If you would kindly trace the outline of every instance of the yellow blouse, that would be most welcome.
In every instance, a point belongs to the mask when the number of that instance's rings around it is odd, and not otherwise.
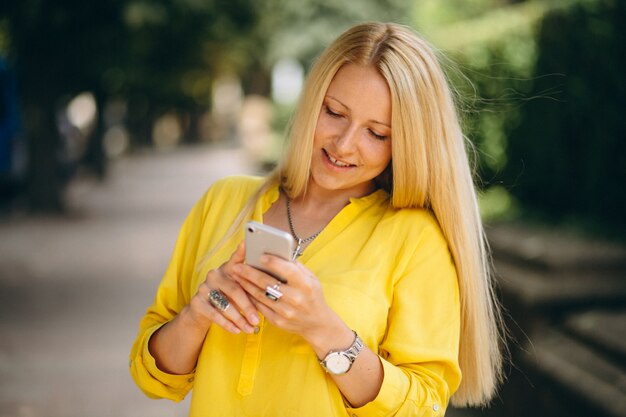
[[[260,333],[251,335],[229,333],[216,326],[210,328],[200,354],[195,372],[187,375],[166,374],[157,368],[148,348],[148,341],[153,332],[176,315],[190,300],[210,269],[218,267],[229,258],[243,237],[243,230],[224,244],[199,268],[206,253],[220,242],[242,207],[263,182],[262,178],[240,176],[226,178],[215,183],[195,206],[183,224],[171,261],[157,292],[155,300],[140,323],[140,331],[130,354],[130,371],[136,383],[150,397],[181,401],[193,387],[190,416],[272,416],[326,417],[332,416],[443,416],[449,398],[459,386],[461,375],[458,360],[460,309],[456,272],[444,238],[435,219],[426,210],[390,208],[388,194],[382,189],[360,199],[352,199],[307,248],[299,260],[320,279],[327,302],[381,359],[384,370],[384,380],[377,398],[360,408],[352,408],[346,403],[330,376],[325,373],[309,345],[299,336],[282,331],[261,318]],[[251,219],[262,222],[262,215],[279,197],[278,186],[273,186],[257,202]]]

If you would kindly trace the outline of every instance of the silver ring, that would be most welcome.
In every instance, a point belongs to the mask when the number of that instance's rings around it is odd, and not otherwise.
[[[271,286],[267,286],[265,290],[265,296],[273,301],[278,301],[283,295],[283,294],[280,290],[280,282],[277,283]]]
[[[226,297],[221,291],[216,289],[212,289],[208,295],[208,299],[211,305],[223,313],[230,307],[230,302]]]

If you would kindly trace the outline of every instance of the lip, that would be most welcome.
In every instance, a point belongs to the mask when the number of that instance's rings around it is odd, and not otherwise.
[[[343,163],[348,163],[344,161],[331,155],[326,149],[322,148],[323,159],[326,165],[332,169],[336,170],[343,171],[349,170],[356,167],[356,165],[352,164],[349,165],[344,167],[345,166],[339,166],[332,162],[330,158],[332,157],[334,159],[339,161]]]

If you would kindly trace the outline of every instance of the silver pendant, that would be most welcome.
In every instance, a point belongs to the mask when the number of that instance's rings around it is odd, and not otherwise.
[[[297,245],[295,249],[294,250],[292,260],[295,260],[302,255],[303,252],[302,247],[302,243],[303,243],[301,239],[298,239]]]

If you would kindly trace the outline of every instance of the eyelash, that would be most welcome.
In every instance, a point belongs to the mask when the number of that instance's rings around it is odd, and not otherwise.
[[[343,117],[342,115],[331,110],[329,106],[326,105],[324,106],[325,110],[326,114],[327,114],[331,117],[335,118],[339,118]],[[381,135],[380,135],[376,133],[370,129],[368,129],[368,133],[373,137],[378,140],[382,141],[386,140],[389,136]]]
[[[342,117],[341,114],[336,113],[331,110],[329,106],[325,105],[325,110],[328,115],[335,118],[339,118]]]
[[[373,131],[368,129],[368,131],[374,138],[378,140],[383,141],[387,139],[387,136],[381,135],[378,134]]]

